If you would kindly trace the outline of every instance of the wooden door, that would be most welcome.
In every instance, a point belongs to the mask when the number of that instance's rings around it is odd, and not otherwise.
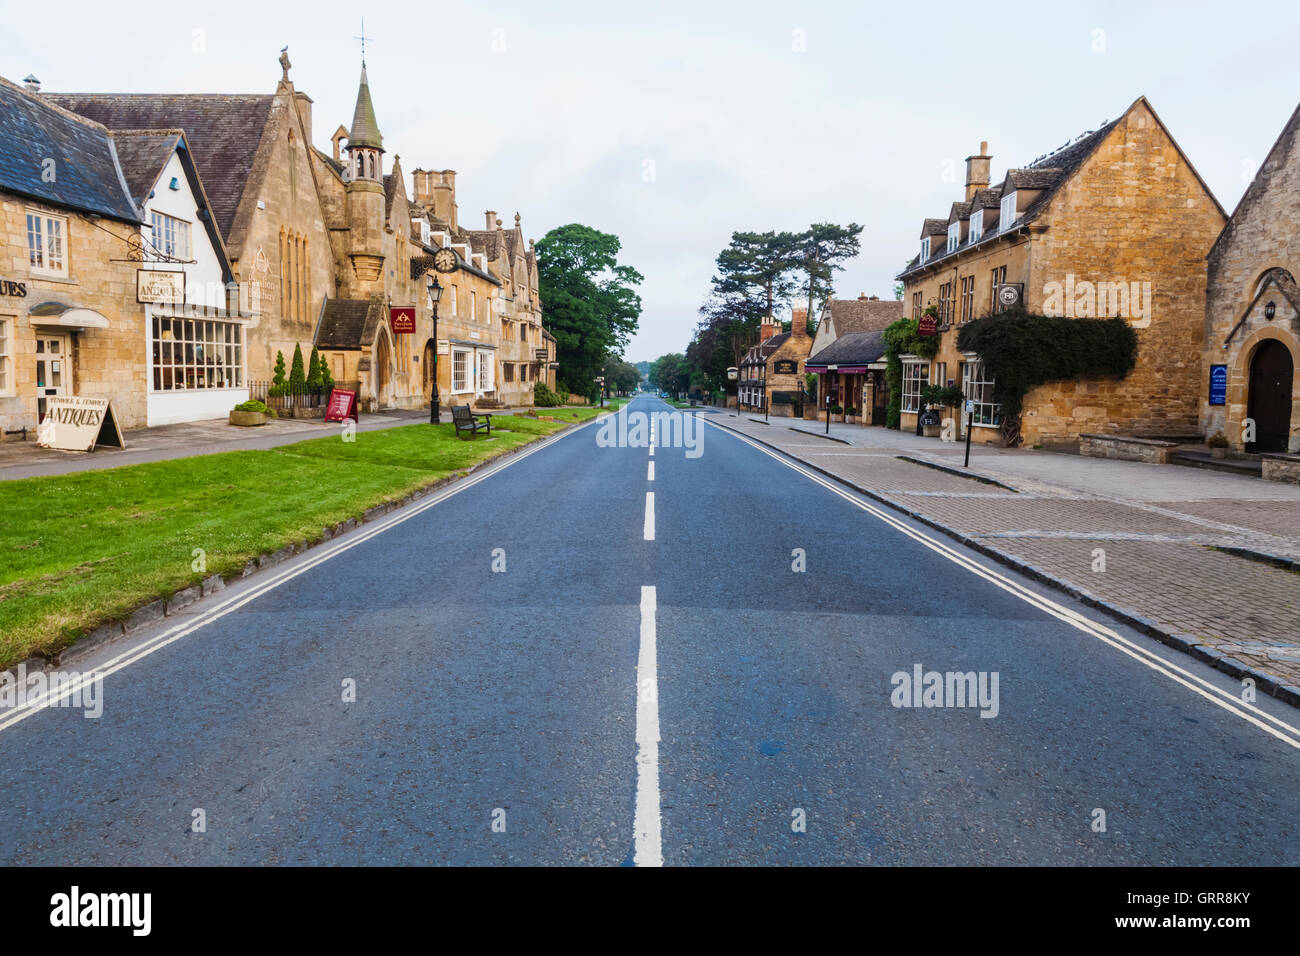
[[[1247,450],[1255,452],[1286,452],[1290,428],[1294,366],[1289,349],[1277,340],[1267,340],[1260,345],[1252,358],[1250,375],[1248,401],[1248,416],[1255,421],[1255,443],[1247,445]]]

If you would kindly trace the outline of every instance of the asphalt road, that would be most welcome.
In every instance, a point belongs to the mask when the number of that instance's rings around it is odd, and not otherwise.
[[[181,621],[194,629],[168,645],[147,643],[162,627],[76,664],[88,672],[139,646],[144,656],[103,679],[103,716],[86,720],[78,709],[44,708],[14,723],[0,713],[0,860],[5,864],[981,864],[1286,864],[1297,859],[1300,812],[1300,714],[1272,699],[1237,705],[1238,682],[1107,621],[1119,644],[1061,618],[1098,614],[1039,587],[843,490],[831,489],[727,431],[704,424],[698,458],[671,444],[661,421],[655,447],[602,447],[600,423],[571,432],[429,507],[404,509],[325,550],[319,549],[195,605]],[[996,717],[975,706],[897,707],[894,674],[915,668],[997,676]],[[670,411],[645,396],[630,411]]]

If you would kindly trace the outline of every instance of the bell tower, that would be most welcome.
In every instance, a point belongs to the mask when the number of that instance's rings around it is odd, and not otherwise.
[[[347,203],[350,238],[349,256],[353,265],[355,284],[350,294],[356,297],[382,291],[385,194],[383,183],[383,146],[369,87],[364,58],[352,124],[348,132],[346,149],[348,174]]]

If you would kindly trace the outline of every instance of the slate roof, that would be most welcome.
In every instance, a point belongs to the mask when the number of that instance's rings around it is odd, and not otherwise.
[[[827,304],[838,337],[851,333],[874,330],[882,330],[893,322],[903,317],[904,311],[904,302],[895,300],[869,299],[833,299]]]
[[[871,330],[840,335],[833,343],[807,359],[806,366],[834,364],[839,365],[868,365],[879,361],[884,357],[885,351],[884,332],[880,330]]]
[[[468,230],[464,233],[473,251],[484,254],[489,261],[495,261],[498,257],[498,231],[494,230]]]
[[[359,86],[352,124],[349,129],[348,147],[370,147],[382,150],[382,141],[368,84],[367,72],[363,61]]]
[[[971,212],[973,204],[970,202],[954,202],[951,208],[948,223],[949,224],[968,218]]]
[[[215,219],[223,237],[229,238],[239,203],[270,113],[274,95],[166,94],[43,94],[42,98],[102,124],[113,130],[136,130],[183,129],[202,179]]]
[[[373,302],[368,299],[331,299],[326,302],[317,332],[316,343],[318,348],[341,350],[359,350],[362,345]]]
[[[923,239],[928,236],[939,235],[946,236],[948,223],[946,219],[928,218],[924,220],[922,232],[919,238]]]
[[[119,221],[138,223],[141,216],[132,202],[107,130],[102,125],[71,114],[5,80],[0,79],[0,158],[0,188],[68,209],[98,214]],[[56,172],[52,179],[43,173],[51,167]],[[53,167],[47,165],[48,158],[56,161]]]
[[[112,137],[131,198],[141,207],[148,201],[161,173],[175,151],[183,133],[179,129],[165,130],[131,131],[112,131]]]

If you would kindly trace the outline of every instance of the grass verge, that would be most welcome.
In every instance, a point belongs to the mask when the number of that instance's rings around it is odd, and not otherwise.
[[[36,654],[52,655],[100,625],[125,619],[133,610],[220,573],[225,578],[239,575],[249,560],[294,544],[319,541],[327,528],[561,429],[564,425],[518,416],[495,416],[491,439],[457,439],[453,426],[420,424],[357,434],[354,443],[335,437],[313,439],[269,450],[230,452],[161,462],[0,483],[0,659],[0,669]]]

